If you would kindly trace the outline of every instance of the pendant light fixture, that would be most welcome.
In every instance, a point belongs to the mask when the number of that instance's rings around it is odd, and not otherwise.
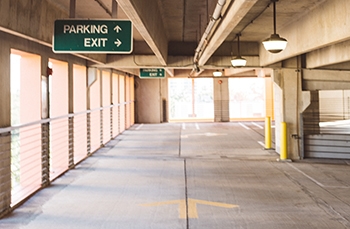
[[[222,72],[222,71],[217,70],[213,72],[213,76],[216,77],[221,77],[223,73]]]
[[[242,35],[240,34],[235,35],[237,36],[237,50],[238,54],[235,58],[234,57],[231,61],[232,66],[235,67],[241,67],[245,66],[247,61],[245,60],[247,59],[242,58],[240,54],[240,41],[239,37]]]
[[[276,32],[276,2],[279,0],[271,0],[271,1],[273,4],[273,19],[274,33],[267,39],[262,42],[266,50],[272,53],[278,53],[282,51],[286,48],[287,44],[287,40],[283,38],[280,37]]]

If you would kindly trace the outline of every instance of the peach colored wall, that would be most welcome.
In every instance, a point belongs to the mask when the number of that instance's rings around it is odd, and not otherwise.
[[[48,59],[52,64],[53,73],[49,80],[51,85],[50,92],[50,116],[51,118],[68,114],[68,63],[52,59]]]
[[[134,99],[135,101],[134,81],[134,77],[131,77],[130,80],[130,85],[129,83],[130,89],[130,99],[132,102],[131,101],[130,116],[130,123],[132,126],[135,122],[135,106]]]
[[[123,132],[125,129],[126,124],[125,121],[125,107],[126,107],[124,103],[125,103],[125,77],[124,75],[120,75],[119,78],[119,103],[121,104],[119,108],[120,120],[120,132]]]
[[[86,90],[87,84],[86,75],[86,71],[87,71],[85,66],[77,65],[73,64],[73,80],[74,88],[73,93],[74,105],[73,109],[74,113],[80,112],[86,110],[86,103],[87,99],[86,98]]]
[[[86,111],[87,96],[86,92],[87,84],[86,67],[78,65],[73,65],[73,97],[74,104],[73,109],[74,113],[83,112],[81,111]],[[74,117],[74,164],[80,161],[87,156],[87,117],[85,113],[78,115]]]
[[[21,124],[40,120],[41,118],[41,64],[40,66],[41,59],[39,55],[28,54],[21,52],[20,55],[22,56],[20,70],[21,74],[20,81],[20,111],[21,115],[20,116],[20,120]]]
[[[102,71],[102,89],[103,93],[102,102],[102,106],[105,107],[111,105],[111,98],[110,81],[111,73],[106,71]],[[104,108],[103,113],[103,143],[107,143],[111,138],[111,133],[110,135],[111,127],[110,129],[111,124],[110,119],[110,108]]]
[[[91,139],[91,152],[93,152],[99,148],[101,144],[100,133],[100,110],[93,110],[91,114],[91,122],[90,120],[91,125],[91,129],[90,133]],[[95,109],[100,107],[100,97],[101,99],[100,92],[100,76],[97,76],[97,80],[91,85],[90,90],[90,106],[91,110]]]
[[[125,98],[126,102],[128,102],[125,107],[126,111],[126,115],[125,119],[126,117],[125,123],[126,121],[126,128],[129,128],[131,124],[130,118],[131,114],[131,106],[129,102],[130,100],[130,78],[132,78],[127,76],[125,79]]]
[[[50,180],[54,179],[68,169],[69,140],[68,133],[69,135],[68,124],[68,117],[66,118],[60,118],[60,119],[51,121],[50,126],[50,173]],[[52,59],[48,59],[52,64],[53,74],[49,77],[50,83],[50,117],[53,118],[66,115],[68,114],[68,63]]]
[[[112,97],[112,101],[115,106],[113,108],[113,137],[117,136],[119,133],[119,106],[116,105],[119,103],[119,77],[117,74],[113,73],[112,78],[113,86]]]
[[[19,142],[20,146],[20,189],[13,189],[12,203],[15,203],[24,196],[40,187],[41,183],[41,126],[40,124],[20,129],[20,138]],[[22,124],[30,122],[41,120],[41,83],[40,64],[41,60],[40,56],[23,52],[13,51],[13,53],[21,55],[20,67],[20,123]]]

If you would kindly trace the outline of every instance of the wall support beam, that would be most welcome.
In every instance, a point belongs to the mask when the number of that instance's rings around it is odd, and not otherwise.
[[[286,141],[287,145],[287,158],[292,159],[300,159],[299,148],[299,139],[292,138],[292,135],[299,135],[299,126],[301,107],[301,83],[300,85],[301,78],[301,74],[295,69],[279,69],[273,71],[274,86],[275,96],[274,95],[275,103],[275,138],[276,152],[281,153],[282,147],[280,138],[282,129],[281,128],[281,123],[284,122],[288,125]]]
[[[304,69],[302,70],[303,82],[303,90],[315,91],[316,90],[346,90],[350,89],[350,71],[323,70],[316,70]]]
[[[350,61],[350,40],[348,41],[347,41],[336,44],[320,49],[311,52],[306,54],[306,68],[317,68],[322,67],[328,65],[332,65],[347,61]]]
[[[160,63],[158,58],[153,55],[108,55],[107,65],[92,64],[91,66],[107,67],[114,68],[163,68],[164,66]],[[167,68],[180,69],[193,69],[193,56],[168,56],[168,63]],[[232,67],[230,63],[232,56],[213,56],[207,63],[206,69],[228,68]],[[248,63],[247,68],[259,67],[259,56],[244,56]]]

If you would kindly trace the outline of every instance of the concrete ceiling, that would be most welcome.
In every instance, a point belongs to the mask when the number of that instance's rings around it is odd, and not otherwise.
[[[133,73],[137,73],[139,68],[145,68],[160,67],[165,68],[170,76],[197,75],[192,72],[194,60],[195,50],[210,21],[218,1],[214,0],[117,0],[117,18],[132,20],[134,27],[133,37],[134,43],[133,53],[126,55],[108,55],[105,67],[120,69]],[[242,73],[242,70],[234,71],[230,65],[231,57],[237,55],[236,34],[241,33],[241,54],[248,60],[247,72],[254,68],[261,68],[301,54],[299,50],[290,52],[282,57],[272,57],[265,61],[261,61],[261,41],[269,37],[273,31],[273,8],[270,0],[227,0],[221,12],[221,18],[216,21],[201,50],[198,63],[200,68],[205,70],[200,73],[206,75],[216,69],[224,69],[227,74],[234,75],[236,71]],[[277,33],[288,39],[281,31],[285,31],[289,25],[297,23],[316,8],[322,6],[327,0],[279,0],[276,4]],[[76,18],[90,18],[99,19],[112,18],[112,0],[76,0]],[[69,13],[70,0],[51,0]]]

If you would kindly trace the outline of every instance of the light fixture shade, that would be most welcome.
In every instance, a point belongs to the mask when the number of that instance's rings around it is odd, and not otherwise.
[[[231,61],[232,66],[237,67],[242,67],[246,65],[247,60],[241,57],[242,56],[238,56],[233,59]]]
[[[217,70],[213,72],[213,76],[216,77],[221,77],[223,73],[221,72],[223,71],[219,71]]]
[[[278,53],[282,51],[286,48],[287,44],[287,40],[283,38],[282,38],[277,34],[272,34],[270,37],[262,42],[264,46],[264,48],[268,51],[272,53]]]

